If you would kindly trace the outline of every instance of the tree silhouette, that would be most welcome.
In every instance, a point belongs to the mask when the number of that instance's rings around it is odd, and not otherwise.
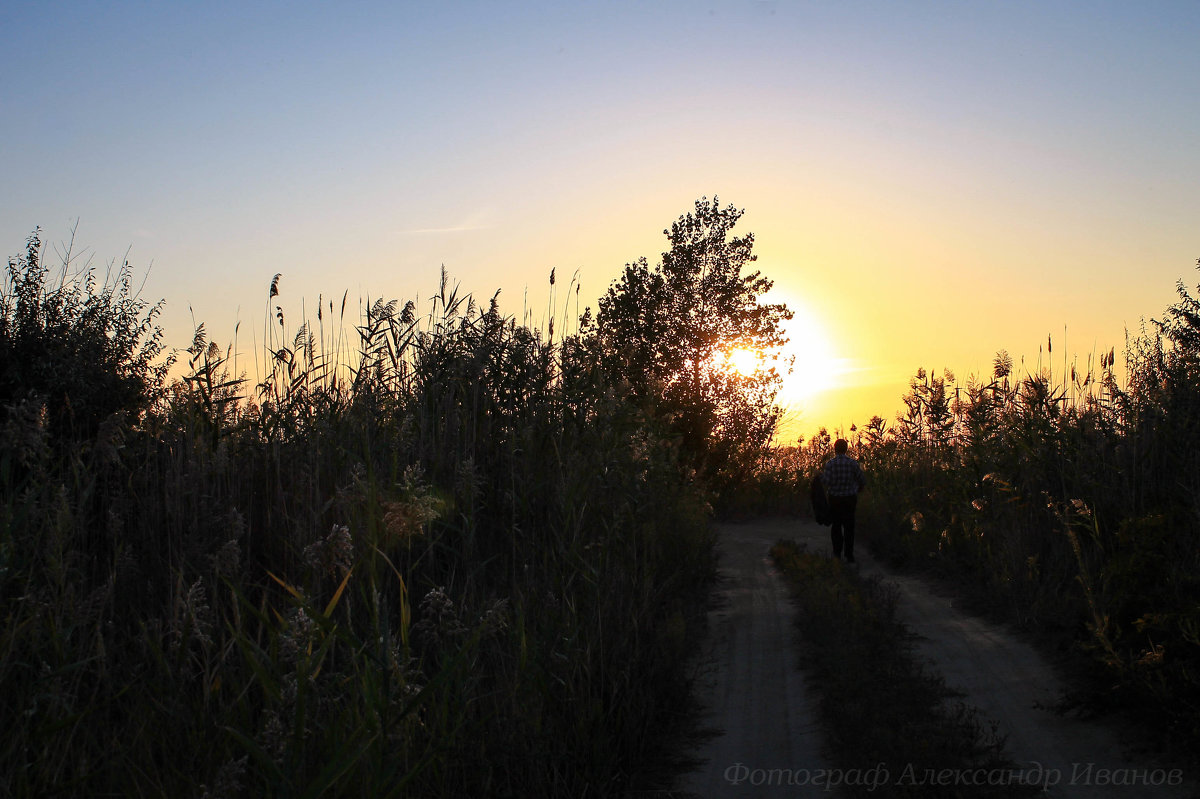
[[[651,268],[644,257],[627,266],[600,301],[596,325],[607,370],[626,383],[634,399],[664,421],[679,441],[686,463],[711,478],[735,479],[748,464],[746,459],[768,440],[780,413],[774,401],[782,377],[773,366],[747,376],[719,366],[720,356],[735,348],[749,348],[768,355],[787,341],[780,324],[793,316],[784,304],[764,304],[760,298],[774,283],[759,272],[742,273],[755,259],[753,233],[732,237],[732,230],[744,212],[731,205],[721,209],[717,196],[698,199],[692,212],[682,216],[664,232],[671,246],[657,266]]]

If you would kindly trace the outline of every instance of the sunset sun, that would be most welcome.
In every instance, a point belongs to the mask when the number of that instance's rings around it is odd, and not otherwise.
[[[738,347],[733,349],[726,355],[725,362],[726,368],[742,376],[751,376],[760,370],[763,366],[763,354],[755,349]]]

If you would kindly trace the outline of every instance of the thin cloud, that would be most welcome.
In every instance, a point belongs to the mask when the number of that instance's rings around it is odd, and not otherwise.
[[[456,224],[444,226],[403,229],[396,231],[396,235],[414,235],[447,234],[470,232],[492,229],[498,226],[493,222],[486,221],[491,214],[484,211],[479,211],[466,215],[465,219]]]
[[[396,235],[414,235],[454,233],[475,231],[495,228],[495,225],[464,224],[444,227],[420,228],[407,229],[396,231]]]
[[[894,380],[900,372],[878,365],[873,365],[849,358],[842,358],[835,361],[833,371],[834,375],[841,379],[839,383],[841,387],[856,386],[865,386],[885,384]]]

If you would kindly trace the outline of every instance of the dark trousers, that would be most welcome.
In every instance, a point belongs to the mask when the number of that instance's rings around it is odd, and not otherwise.
[[[845,556],[848,561],[853,561],[855,522],[855,515],[857,495],[848,496],[829,496],[829,510],[832,521],[831,530],[833,553],[835,557]]]

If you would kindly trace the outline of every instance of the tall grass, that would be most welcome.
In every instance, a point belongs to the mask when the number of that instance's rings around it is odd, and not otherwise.
[[[1023,374],[1003,350],[996,357],[991,378],[958,383],[952,374],[917,373],[905,398],[906,411],[890,430],[878,419],[856,434],[858,452],[873,481],[863,511],[876,548],[896,561],[931,567],[982,590],[982,603],[1025,627],[1059,652],[1086,655],[1090,680],[1075,700],[1134,713],[1164,742],[1184,753],[1195,751],[1200,738],[1200,555],[1195,543],[1200,521],[1195,509],[1200,483],[1199,368],[1196,303],[1180,283],[1180,302],[1127,341],[1125,379],[1117,378],[1115,350],[1081,364],[1063,361],[1051,368],[1053,341],[1048,339],[1044,359]]]
[[[1074,669],[1076,689],[1064,704],[1127,714],[1165,748],[1190,758],[1200,746],[1200,514],[1200,303],[1180,282],[1177,302],[1126,339],[1122,371],[1115,348],[1083,360],[1055,355],[1052,337],[1033,364],[1016,363],[1006,351],[996,353],[991,376],[960,381],[952,373],[918,370],[903,398],[905,411],[890,425],[880,417],[844,432],[869,476],[859,507],[860,532],[876,552],[894,564],[929,571],[956,582],[980,610],[1018,624]],[[756,478],[741,489],[739,512],[805,512],[810,478],[831,454],[831,435],[822,429],[812,440],[761,457]],[[786,504],[789,494],[801,507]]]
[[[277,275],[268,287],[261,378],[248,382],[231,347],[221,348],[199,326],[175,381],[165,379],[153,311],[131,293],[95,291],[95,283],[48,282],[37,240],[11,262],[1,301],[6,380],[35,344],[67,335],[47,308],[69,321],[90,308],[126,336],[117,360],[134,391],[85,426],[70,414],[80,396],[108,395],[88,378],[69,386],[20,378],[5,383],[0,478],[0,698],[7,730],[0,744],[0,795],[296,796],[573,796],[619,794],[651,753],[688,686],[683,668],[690,626],[698,621],[714,563],[704,495],[680,470],[673,446],[608,382],[590,338],[534,329],[500,313],[495,297],[485,310],[444,279],[427,303],[369,300],[351,327],[342,302],[319,301],[316,319],[291,320]],[[69,349],[44,355],[47,370],[92,364]]]

